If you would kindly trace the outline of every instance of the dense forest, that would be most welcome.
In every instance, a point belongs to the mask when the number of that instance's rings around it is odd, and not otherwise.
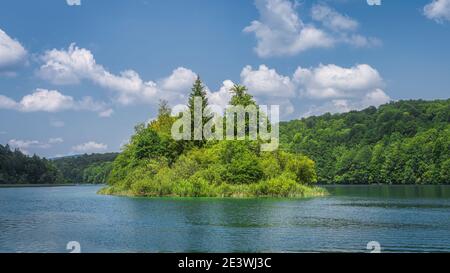
[[[4,146],[0,145],[0,184],[81,184],[83,183],[96,184],[106,183],[107,179],[112,167],[112,163],[117,156],[117,153],[101,154],[81,155],[59,158],[50,160],[38,157],[37,155],[30,156],[26,155],[19,150],[11,150],[8,145]]]
[[[112,163],[119,153],[107,153],[105,154],[88,154],[65,157],[54,159],[51,161],[61,173],[64,179],[62,183],[68,183],[77,184],[81,183],[98,184],[103,184],[107,182],[107,178],[112,168]]]
[[[450,100],[425,101],[421,100],[393,102],[376,108],[371,107],[364,110],[332,115],[328,114],[317,117],[310,117],[280,124],[280,141],[284,150],[306,155],[313,159],[316,163],[319,183],[343,183],[360,184],[377,183],[400,184],[425,184],[450,183]]]
[[[61,173],[52,163],[52,162],[46,159],[42,159],[37,156],[28,156],[17,150],[11,150],[8,145],[4,146],[0,145],[0,184],[53,184],[60,183],[64,180]]]
[[[172,138],[171,129],[177,118],[171,115],[171,111],[166,102],[161,102],[158,118],[147,125],[143,124],[136,126],[136,132],[113,164],[113,168],[108,180],[109,186],[100,192],[107,194],[145,196],[223,197],[276,196],[295,197],[324,195],[325,190],[311,186],[317,181],[314,162],[306,156],[281,151],[265,152],[261,150],[262,140],[196,140],[183,140],[177,141]],[[205,89],[201,81],[197,79],[192,89],[188,104],[188,109],[183,115],[193,115],[195,98],[201,98],[201,108],[207,112],[208,106]],[[229,105],[257,106],[254,100],[243,86],[235,85],[232,89],[233,96]],[[189,121],[192,129],[189,139],[193,139],[195,117]],[[203,124],[207,123],[213,118],[203,114]],[[249,124],[246,123],[245,131],[249,129]],[[229,117],[218,117],[224,120]]]

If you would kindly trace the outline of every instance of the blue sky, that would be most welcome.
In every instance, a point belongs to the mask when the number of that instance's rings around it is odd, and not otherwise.
[[[196,73],[200,75],[206,86],[212,103],[224,106],[229,98],[228,88],[234,83],[244,83],[260,104],[277,104],[281,106],[281,118],[286,120],[328,112],[342,112],[401,99],[448,99],[450,83],[450,34],[450,0],[381,1],[381,6],[369,6],[365,0],[292,1],[286,0],[210,0],[132,0],[48,0],[42,1],[4,0],[0,12],[0,143],[7,143],[28,153],[49,157],[81,153],[116,151],[127,141],[137,123],[147,121],[155,116],[159,99],[166,99],[173,105],[184,102]]]

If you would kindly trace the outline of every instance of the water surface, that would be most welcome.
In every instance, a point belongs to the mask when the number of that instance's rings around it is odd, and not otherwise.
[[[13,188],[0,188],[0,252],[68,252],[65,247],[69,241],[79,241],[82,252],[327,252],[331,251],[346,252],[367,252],[366,246],[369,241],[379,241],[384,252],[450,252],[450,186],[343,186],[329,187],[332,196],[322,198],[304,199],[175,199],[165,198],[153,199],[117,197],[96,195],[99,186],[81,186],[77,187]]]

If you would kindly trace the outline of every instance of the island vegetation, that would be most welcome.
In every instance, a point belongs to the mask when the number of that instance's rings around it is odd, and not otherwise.
[[[317,182],[315,163],[306,156],[283,151],[265,152],[261,151],[261,140],[187,140],[175,141],[171,135],[171,128],[177,118],[171,115],[171,111],[166,102],[161,102],[158,117],[148,125],[142,124],[136,126],[135,134],[114,162],[108,181],[109,186],[99,192],[105,194],[157,197],[162,196],[193,197],[246,197],[261,196],[284,197],[296,197],[319,196],[327,193],[324,189],[312,186]],[[229,105],[257,105],[244,86],[237,85],[231,90],[234,94]],[[195,97],[202,97],[202,109],[208,109],[208,102],[204,87],[198,78],[192,89],[188,105],[190,113],[193,113],[193,102]]]

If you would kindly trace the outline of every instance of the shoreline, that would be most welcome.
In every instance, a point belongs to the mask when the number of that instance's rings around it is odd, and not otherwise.
[[[330,195],[330,194],[325,188],[319,187],[312,187],[307,190],[309,191],[295,193],[284,195],[283,194],[277,195],[253,194],[246,192],[235,192],[225,195],[205,195],[199,196],[191,195],[184,195],[170,194],[166,195],[144,194],[137,194],[130,190],[120,190],[118,191],[111,187],[106,186],[100,189],[97,194],[101,195],[121,197],[140,198],[179,198],[196,199],[200,198],[215,199],[245,199],[266,198],[270,198],[279,199],[277,198],[297,199],[323,197]]]

